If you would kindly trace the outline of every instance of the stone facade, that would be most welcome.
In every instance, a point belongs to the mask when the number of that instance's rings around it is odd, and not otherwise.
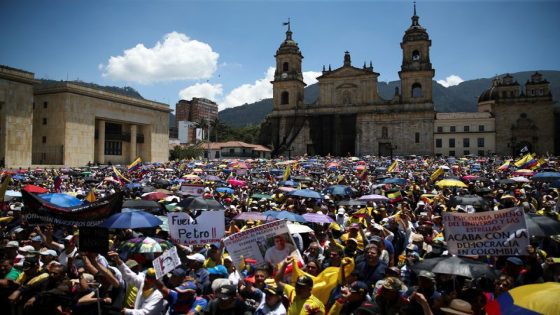
[[[140,156],[144,161],[157,162],[168,161],[168,125],[170,108],[165,104],[111,93],[67,82],[53,84],[45,84],[35,87],[35,108],[33,118],[33,163],[75,166],[80,166],[92,162],[120,164],[128,164]]]
[[[33,102],[33,86],[38,83],[34,78],[34,74],[29,72],[3,66],[0,66],[0,164],[4,164],[8,167],[29,167],[31,163],[32,149],[31,138],[33,130],[32,126]]]

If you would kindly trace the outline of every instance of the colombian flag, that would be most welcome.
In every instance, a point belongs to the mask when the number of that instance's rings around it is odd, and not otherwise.
[[[399,170],[398,169],[398,162],[396,159],[389,167],[387,170],[387,172],[391,172]]]
[[[533,157],[531,153],[528,153],[520,159],[515,162],[514,165],[519,168],[523,168],[521,167],[530,161],[533,160]]]
[[[289,164],[288,164],[284,172],[283,176],[283,180],[285,181],[289,179],[290,177],[291,169]]]
[[[441,167],[439,168],[435,171],[434,172],[430,177],[430,181],[434,181],[444,173],[444,171]]]
[[[142,161],[141,157],[139,157],[128,166],[127,171],[130,172],[136,169],[140,166],[142,165]]]
[[[500,166],[497,170],[499,171],[503,171],[508,170],[510,166],[511,160],[508,160]]]

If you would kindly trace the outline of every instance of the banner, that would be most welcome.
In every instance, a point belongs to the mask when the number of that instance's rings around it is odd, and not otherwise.
[[[182,184],[180,188],[181,193],[186,195],[197,196],[202,196],[204,192],[204,186],[202,185],[186,184]]]
[[[285,220],[279,220],[261,225],[256,227],[239,232],[228,237],[224,240],[224,244],[235,266],[239,266],[243,258],[255,259],[257,268],[269,264],[274,267],[289,255],[296,255],[299,261],[303,261],[289,230]]]
[[[461,213],[443,212],[443,223],[448,249],[450,254],[462,256],[481,255],[499,256],[522,255],[526,255],[526,249],[529,244],[529,236],[522,206],[495,211],[491,211],[475,213]]]
[[[177,248],[174,246],[155,259],[154,259],[152,263],[156,273],[156,279],[160,279],[166,274],[173,270],[177,267],[181,265],[181,262],[177,252]]]
[[[184,212],[168,213],[167,218],[168,216],[169,233],[172,240],[177,243],[184,245],[204,245],[210,243],[219,243],[225,234],[225,211],[201,211],[199,216],[193,217]]]

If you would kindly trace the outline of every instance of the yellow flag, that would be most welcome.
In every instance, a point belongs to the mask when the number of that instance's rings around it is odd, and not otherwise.
[[[283,176],[283,180],[285,181],[289,179],[291,171],[290,165],[288,164],[284,172]]]
[[[87,195],[85,199],[90,203],[92,203],[96,201],[97,199],[95,193],[94,194],[94,190],[93,187]]]
[[[0,202],[4,202],[5,193],[11,180],[11,175],[6,175],[5,179],[4,180],[0,186]]]
[[[396,169],[398,165],[398,161],[396,159],[389,167],[387,170],[387,172],[391,172],[395,170]]]
[[[430,180],[433,181],[434,181],[445,172],[443,170],[441,167],[439,168],[430,176]]]
[[[342,271],[340,267],[328,267],[315,277],[305,272],[300,269],[296,262],[293,263],[292,278],[292,283],[295,283],[298,277],[302,275],[307,275],[313,279],[313,285],[312,294],[322,301],[327,301],[332,291],[338,284],[342,284],[341,281],[341,273]],[[352,258],[347,257],[343,260],[349,260],[350,263],[344,267],[344,271],[346,276],[350,275],[350,274],[354,269],[354,262]]]
[[[517,167],[520,167],[524,165],[526,163],[532,159],[533,159],[533,157],[531,153],[528,153],[520,159],[513,164]]]

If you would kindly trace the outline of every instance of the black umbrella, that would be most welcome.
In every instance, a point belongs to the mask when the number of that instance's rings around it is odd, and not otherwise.
[[[504,179],[498,180],[498,184],[508,185],[509,184],[516,184],[517,182],[511,179],[507,178],[508,179]]]
[[[195,210],[224,210],[224,206],[215,199],[210,199],[199,197],[189,197],[181,201],[176,205],[186,209]]]
[[[553,182],[557,180],[560,180],[560,172],[542,172],[535,174],[531,179],[532,181],[543,182]]]
[[[158,212],[162,210],[163,210],[162,205],[159,203],[154,201],[138,199],[134,199],[132,200],[126,200],[124,201],[122,206],[123,208],[127,208],[142,209],[148,212]]]
[[[84,182],[89,183],[97,183],[101,181],[102,180],[94,177],[86,177],[84,180]]]
[[[539,236],[543,237],[560,234],[560,222],[550,217],[544,215],[530,214],[525,214],[526,221],[528,230],[530,235]]]
[[[481,206],[485,206],[487,203],[483,197],[476,195],[466,195],[462,196],[452,196],[449,201],[452,206],[463,205]]]
[[[145,186],[141,188],[142,192],[143,193],[147,193],[152,192],[156,190],[153,186]]]
[[[171,182],[169,180],[165,179],[157,179],[153,181],[154,184],[161,187],[167,187],[171,185]]]
[[[412,266],[412,269],[417,272],[421,270],[426,270],[435,273],[454,275],[475,279],[481,277],[486,277],[492,279],[496,278],[498,276],[498,272],[485,263],[467,258],[452,256],[443,256],[434,258],[426,259]]]

